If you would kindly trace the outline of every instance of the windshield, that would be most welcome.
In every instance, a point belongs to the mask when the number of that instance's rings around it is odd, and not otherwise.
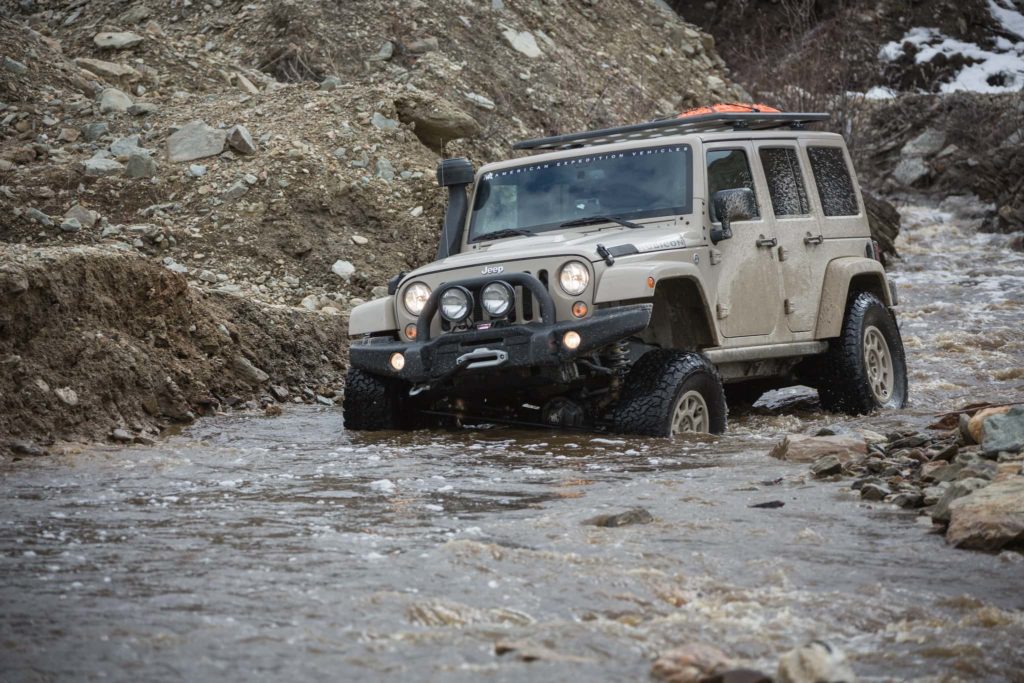
[[[626,220],[690,213],[692,200],[691,147],[677,144],[658,147],[600,153],[519,166],[485,173],[477,185],[468,238],[470,242],[501,236],[511,236],[558,229],[564,223],[597,216],[612,216]]]

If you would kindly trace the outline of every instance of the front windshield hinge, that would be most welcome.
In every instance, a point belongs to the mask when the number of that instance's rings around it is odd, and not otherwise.
[[[597,244],[596,249],[598,255],[605,261],[608,266],[614,266],[615,260],[610,251],[602,244]]]

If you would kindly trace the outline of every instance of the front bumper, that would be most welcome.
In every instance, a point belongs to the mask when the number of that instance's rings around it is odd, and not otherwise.
[[[646,329],[654,306],[648,303],[598,310],[589,318],[552,323],[530,323],[444,334],[428,341],[407,343],[368,337],[350,346],[350,362],[353,367],[378,375],[394,377],[413,383],[427,383],[450,377],[457,373],[532,367],[556,366]],[[575,350],[566,349],[561,342],[563,335],[572,329],[581,336],[581,345]],[[404,354],[405,364],[401,371],[395,371],[390,364],[390,357],[396,352]]]

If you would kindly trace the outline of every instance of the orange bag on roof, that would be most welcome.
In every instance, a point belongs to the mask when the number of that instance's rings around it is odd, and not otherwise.
[[[715,113],[782,113],[777,109],[763,104],[755,103],[751,104],[733,103],[722,103],[712,105],[693,108],[680,113],[676,118],[685,118],[690,116],[703,115]]]

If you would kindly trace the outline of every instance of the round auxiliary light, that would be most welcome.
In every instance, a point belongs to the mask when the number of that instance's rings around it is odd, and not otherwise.
[[[581,338],[578,332],[574,331],[567,331],[563,337],[563,345],[570,350],[575,350],[581,345]]]
[[[415,282],[406,288],[403,299],[404,305],[407,311],[411,314],[417,316],[422,312],[431,294],[431,288],[422,282]]]
[[[572,309],[572,313],[574,317],[581,318],[585,317],[589,311],[589,309],[586,303],[581,301],[578,301],[573,304]]]
[[[440,300],[440,309],[442,317],[453,323],[457,323],[466,319],[470,314],[472,307],[472,297],[468,290],[461,287],[456,286],[447,288],[441,293]]]
[[[418,332],[416,323],[410,323],[405,326],[404,330],[406,338],[412,341],[416,340]]]
[[[559,282],[562,289],[569,295],[576,296],[583,293],[589,283],[590,276],[587,267],[582,263],[578,261],[570,261],[563,266],[559,274]]]
[[[508,314],[512,307],[514,299],[514,293],[512,287],[503,281],[497,281],[488,284],[483,289],[481,293],[481,304],[490,316],[498,318],[503,317]]]
[[[405,364],[404,354],[398,352],[394,352],[390,357],[389,361],[392,368],[396,371],[400,371],[404,368]]]

